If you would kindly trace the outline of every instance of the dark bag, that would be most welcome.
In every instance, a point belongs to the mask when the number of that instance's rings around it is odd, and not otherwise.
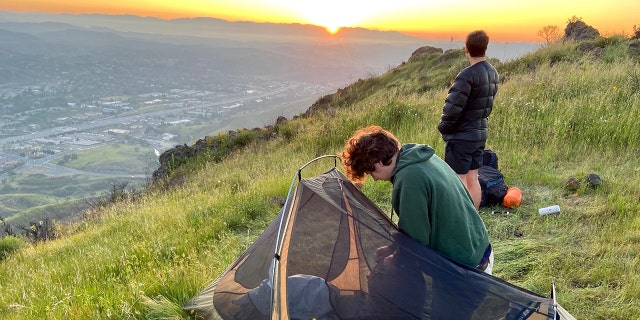
[[[488,165],[483,165],[478,170],[478,176],[482,192],[480,207],[502,204],[504,198],[507,192],[508,186],[505,182],[503,174],[498,169]],[[495,163],[497,167],[497,157]]]
[[[489,149],[484,149],[483,154],[483,163],[481,163],[485,166],[489,166],[498,169],[498,159],[497,154],[493,151]]]

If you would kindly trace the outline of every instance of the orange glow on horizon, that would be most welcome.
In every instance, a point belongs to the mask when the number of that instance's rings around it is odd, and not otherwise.
[[[639,23],[635,16],[638,6],[637,0],[613,0],[605,3],[594,0],[569,0],[561,2],[553,0],[524,0],[517,2],[502,0],[486,0],[480,7],[475,0],[459,0],[454,4],[446,0],[399,0],[380,2],[373,2],[366,0],[238,0],[188,0],[180,1],[158,0],[131,0],[127,2],[99,0],[3,0],[0,4],[0,10],[6,11],[81,14],[135,15],[143,17],[155,17],[163,19],[209,17],[233,21],[243,21],[311,24],[324,27],[330,35],[338,33],[342,27],[357,27],[385,31],[396,31],[426,39],[463,39],[470,30],[483,29],[490,35],[491,41],[528,42],[539,42],[543,40],[537,36],[538,30],[547,25],[557,26],[563,31],[568,19],[575,16],[599,30],[602,35],[631,34],[634,26]]]
[[[341,28],[342,27],[331,26],[327,26],[326,28],[329,33],[331,34],[335,34],[339,32]]]

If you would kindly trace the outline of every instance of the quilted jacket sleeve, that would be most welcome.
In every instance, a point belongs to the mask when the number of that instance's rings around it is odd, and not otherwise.
[[[471,91],[472,79],[464,73],[460,73],[456,78],[450,88],[443,107],[443,111],[440,122],[437,129],[443,134],[451,133],[455,131],[456,125],[461,114],[466,105]]]

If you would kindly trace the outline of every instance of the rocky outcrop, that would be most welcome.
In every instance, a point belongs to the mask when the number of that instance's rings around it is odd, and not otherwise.
[[[328,94],[320,98],[309,107],[302,115],[302,117],[309,117],[315,113],[319,111],[328,109],[330,106],[331,102],[333,102],[334,98],[334,94]],[[339,93],[341,89],[338,89],[337,93]]]
[[[444,49],[435,47],[428,46],[424,46],[417,49],[413,52],[411,56],[416,56],[422,54],[429,54],[431,53],[442,54]]]
[[[215,137],[207,136],[197,141],[191,147],[185,144],[176,146],[162,153],[159,157],[159,167],[153,172],[152,177],[153,181],[158,181],[163,179],[169,177],[174,170],[203,153],[208,152],[214,154],[213,161],[221,161],[226,155],[239,148],[256,139],[267,140],[277,137],[273,126],[267,126],[263,128],[245,129],[237,131],[229,131],[226,135],[222,134]],[[285,117],[281,116],[276,120],[279,124],[287,121]]]
[[[217,147],[217,143],[210,144],[206,142],[211,138],[209,136],[199,140],[192,146],[185,145],[178,145],[162,153],[158,159],[160,164],[159,168],[154,171],[152,175],[153,181],[158,180],[169,176],[170,172],[174,169],[183,164],[189,159],[193,158],[205,151],[209,148],[213,148]]]
[[[577,41],[590,40],[596,38],[600,36],[600,34],[598,30],[580,20],[576,20],[578,21],[573,21],[568,23],[564,31],[563,40],[573,40]]]
[[[443,54],[443,49],[429,46],[424,46],[415,50],[411,55],[409,59],[409,61],[413,61],[415,59],[419,56],[426,54],[439,54],[439,55]]]

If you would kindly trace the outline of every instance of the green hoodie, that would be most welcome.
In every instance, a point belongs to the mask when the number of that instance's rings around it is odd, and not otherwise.
[[[427,246],[444,254],[455,261],[474,267],[479,264],[489,243],[486,227],[475,209],[473,202],[468,192],[454,171],[440,158],[435,153],[434,149],[429,146],[420,144],[403,144],[396,161],[396,165],[391,174],[391,181],[393,185],[392,198],[392,207],[399,216],[399,229],[403,232]]]

